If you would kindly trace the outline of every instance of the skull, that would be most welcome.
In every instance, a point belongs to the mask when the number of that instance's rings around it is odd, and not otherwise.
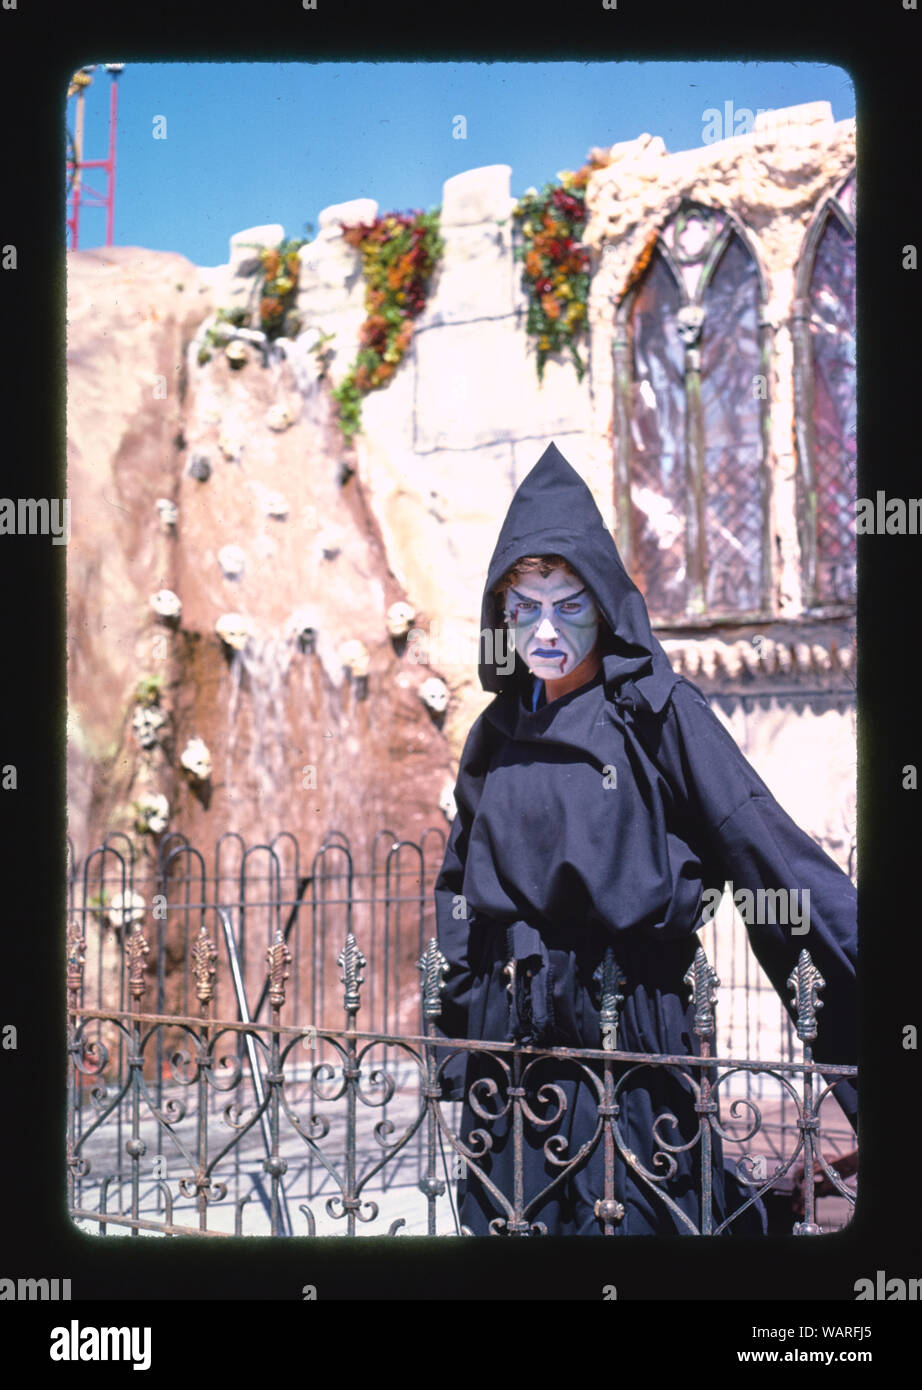
[[[288,501],[282,494],[276,491],[271,491],[263,498],[263,505],[267,515],[277,519],[287,519],[290,509]]]
[[[370,659],[367,649],[358,639],[351,639],[342,645],[340,649],[340,657],[344,668],[348,670],[353,678],[359,679],[368,675]]]
[[[234,340],[228,344],[225,350],[225,355],[230,364],[233,369],[238,370],[249,361],[250,354],[248,349],[242,341]]]
[[[308,607],[299,607],[290,615],[287,626],[287,631],[290,638],[295,641],[300,651],[304,653],[312,653],[316,650],[317,634],[317,620],[315,612]]]
[[[216,622],[215,629],[220,638],[226,645],[234,650],[243,650],[252,634],[252,624],[249,618],[239,613],[226,613]]]
[[[182,605],[180,600],[175,593],[167,589],[163,589],[154,594],[150,600],[151,606],[156,614],[164,620],[175,620],[180,617]]]
[[[294,422],[287,404],[276,404],[269,408],[266,417],[266,425],[274,431],[284,431]]]
[[[154,834],[159,834],[166,830],[169,816],[169,804],[165,796],[155,794],[141,797],[136,804],[138,828],[142,831],[148,831]]]
[[[441,715],[446,710],[449,699],[449,691],[444,682],[439,677],[430,677],[423,682],[419,690],[420,699],[434,712]]]
[[[160,518],[161,524],[164,530],[168,530],[176,525],[178,517],[178,510],[175,503],[169,499],[163,498],[158,498],[155,504]]]
[[[107,913],[107,918],[110,924],[117,929],[134,926],[144,921],[146,906],[144,898],[130,890],[124,893],[120,892],[114,895]]]
[[[237,434],[226,430],[219,436],[219,448],[226,458],[232,462],[238,461],[243,450],[242,438]]]
[[[158,742],[158,735],[160,730],[166,722],[166,715],[155,705],[148,705],[138,704],[135,709],[132,721],[132,725],[135,736],[141,748],[146,749],[154,747]]]
[[[190,772],[196,780],[205,781],[211,776],[212,764],[210,752],[203,740],[199,738],[189,740],[181,755],[181,765]]]
[[[413,622],[415,611],[409,603],[402,601],[398,601],[391,605],[387,611],[386,620],[389,633],[394,638],[402,638],[407,634]]]
[[[241,547],[234,545],[226,545],[218,553],[218,561],[225,579],[238,579],[243,573],[246,561],[245,554]]]

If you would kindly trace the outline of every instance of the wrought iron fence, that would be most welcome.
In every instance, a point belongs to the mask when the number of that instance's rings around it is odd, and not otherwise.
[[[682,1233],[720,1234],[759,1198],[790,1191],[802,1168],[802,1221],[786,1217],[786,1229],[818,1233],[817,1192],[831,1190],[850,1210],[855,1192],[834,1168],[835,1154],[854,1142],[830,1114],[836,1080],[856,1075],[853,1069],[814,1064],[816,973],[805,951],[788,985],[796,992],[798,1050],[775,1060],[717,1055],[717,979],[700,947],[688,981],[696,1006],[697,1057],[617,1051],[617,962],[609,952],[599,1049],[543,1049],[442,1039],[437,1031],[442,962],[432,931],[432,884],[445,848],[442,831],[429,831],[416,846],[382,830],[372,841],[367,870],[358,873],[346,837],[328,835],[303,874],[294,835],[247,849],[240,837],[221,836],[208,874],[202,854],[177,835],[161,841],[155,862],[144,867],[127,837],[113,837],[71,870],[68,944],[69,1064],[68,1109],[69,1204],[74,1219],[88,1230],[138,1234],[460,1234],[454,1185],[464,1174],[488,1187],[500,1212],[495,1233],[540,1233],[540,1203],[597,1152],[603,1157],[596,1209],[600,1234],[616,1234],[620,1220],[615,1175],[626,1164]],[[682,1079],[701,1117],[697,1132],[684,1146],[699,1150],[698,1219],[679,1209],[669,1191],[676,1164],[657,1133],[660,1158],[648,1164],[630,1150],[619,1127],[619,1108],[637,1072],[651,1068]],[[460,1104],[443,1099],[443,1068],[460,1051],[490,1059],[493,1107],[485,1119],[508,1115],[517,1177],[509,1193],[494,1190],[482,1140],[460,1135]],[[594,1094],[598,1123],[577,1153],[568,1153],[559,1133],[567,1103],[552,1079],[559,1068],[577,1068]],[[722,1222],[712,1211],[711,1155],[715,1145],[734,1151],[746,1202]],[[541,1192],[528,1192],[521,1180],[524,1147],[539,1134],[548,1180]],[[227,869],[228,844],[236,839],[236,872]],[[482,1104],[469,1090],[467,1103],[483,1115]],[[335,965],[342,988],[331,985]]]

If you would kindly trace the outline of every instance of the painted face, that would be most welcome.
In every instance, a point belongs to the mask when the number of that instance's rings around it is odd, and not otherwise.
[[[538,574],[529,575],[506,592],[506,618],[514,637],[516,651],[533,674],[542,679],[559,679],[574,670],[592,650],[599,630],[600,612],[585,585],[558,568],[545,577]]]

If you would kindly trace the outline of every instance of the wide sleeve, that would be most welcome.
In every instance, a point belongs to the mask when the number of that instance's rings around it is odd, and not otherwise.
[[[849,878],[777,802],[695,686],[683,679],[675,686],[659,731],[658,759],[688,820],[689,842],[717,879],[731,880],[734,890],[790,890],[802,921],[793,923],[794,914],[766,911],[756,915],[787,920],[745,923],[751,947],[791,1016],[795,1017],[787,981],[805,947],[825,982],[817,1018],[817,1037],[812,1045],[815,1061],[857,1066],[857,892]],[[853,1082],[842,1080],[833,1092],[853,1127],[857,1128],[857,1093]],[[776,903],[775,897],[762,896],[763,904]]]

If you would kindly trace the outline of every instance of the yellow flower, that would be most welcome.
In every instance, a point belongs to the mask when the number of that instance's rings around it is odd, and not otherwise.
[[[533,235],[533,224],[528,220],[523,222],[522,230],[525,236],[530,237]]]
[[[541,350],[548,351],[551,347],[550,339],[545,336],[541,336],[539,340],[539,347]]]

